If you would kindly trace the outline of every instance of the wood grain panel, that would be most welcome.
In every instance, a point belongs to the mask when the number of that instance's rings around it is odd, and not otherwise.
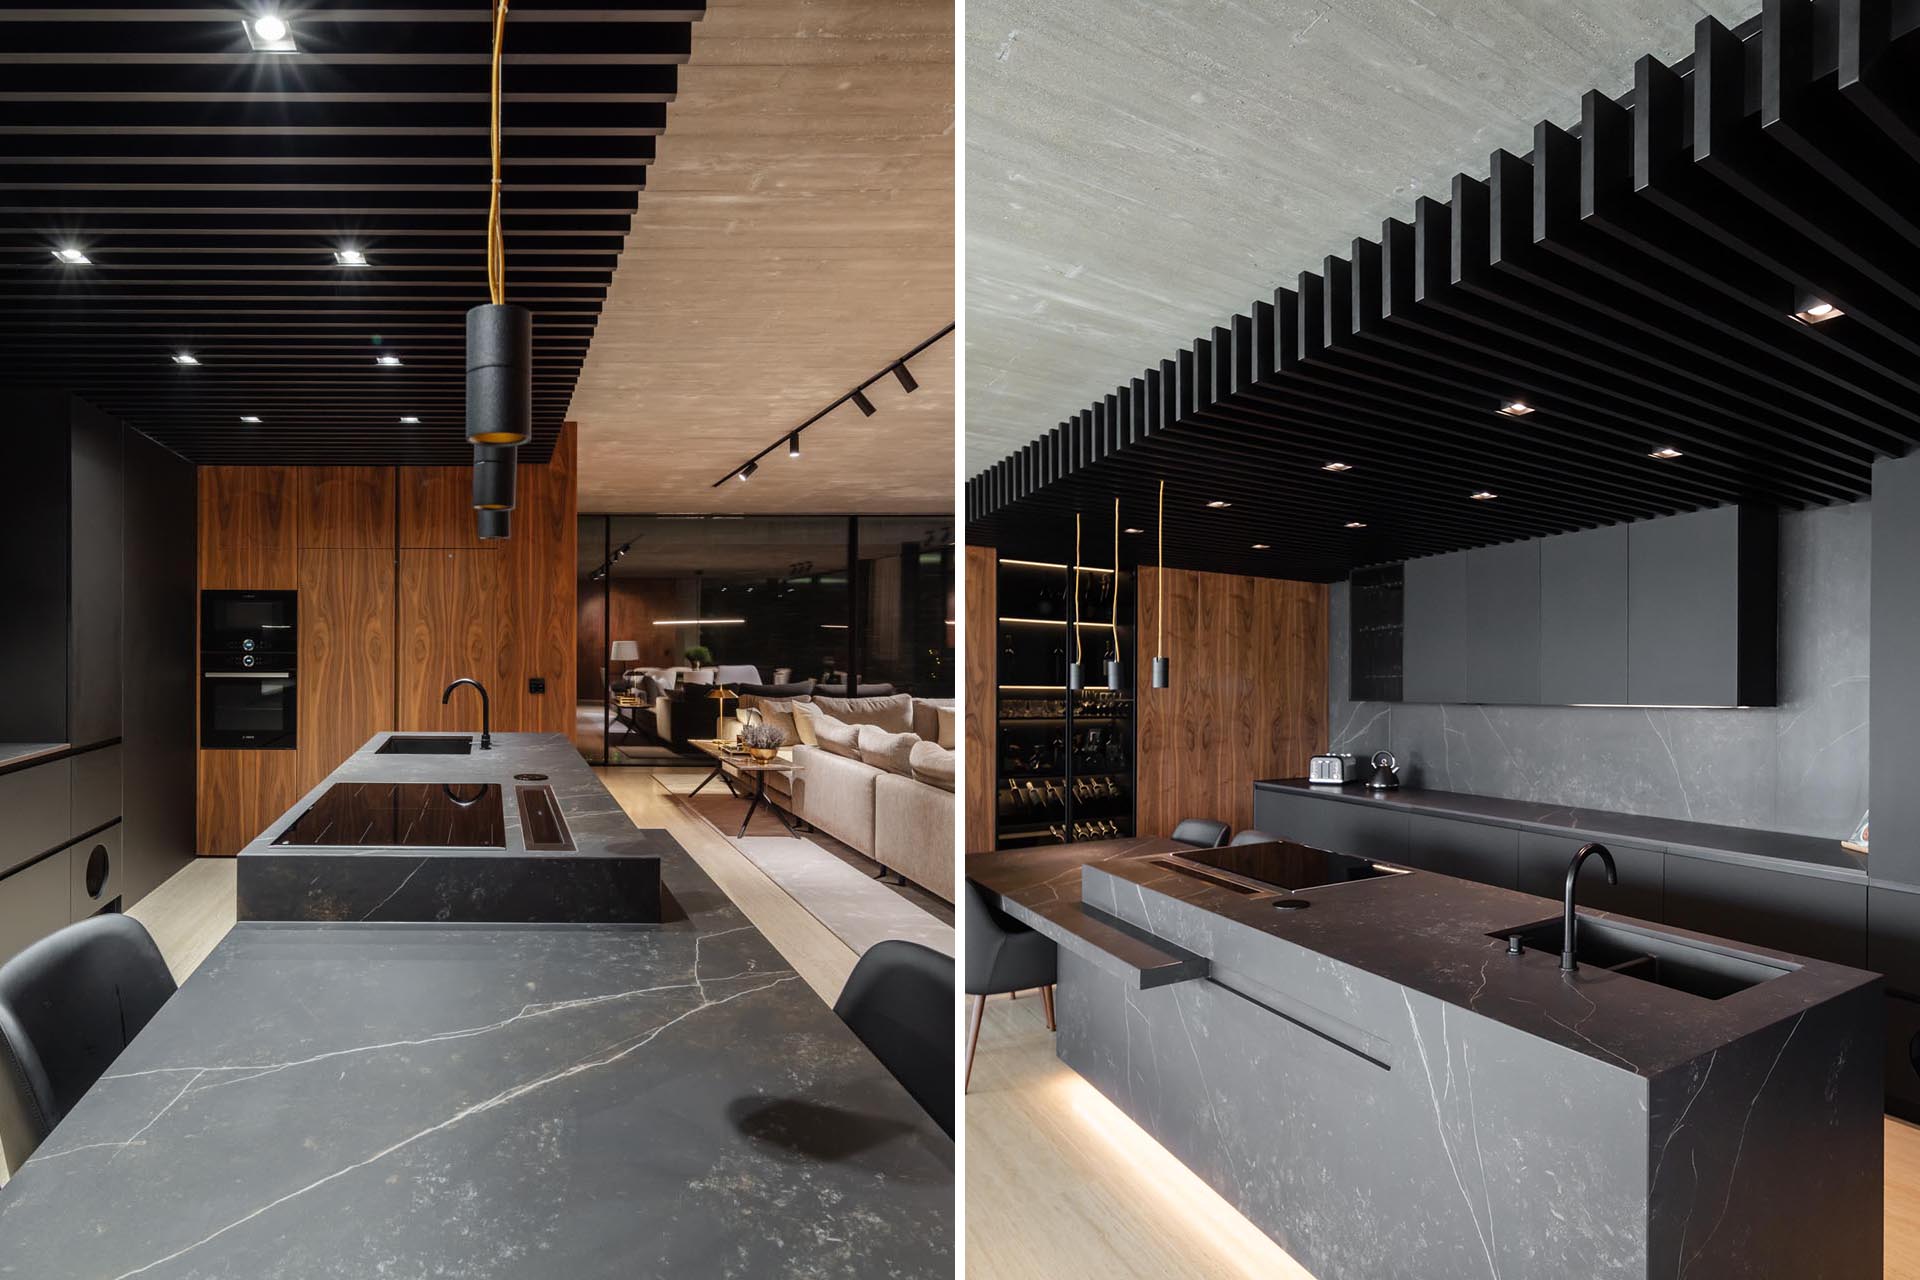
[[[394,545],[395,493],[395,468],[315,466],[298,468],[301,548],[390,548]]]
[[[995,837],[994,779],[996,772],[996,683],[997,551],[992,547],[965,547],[964,590],[966,667],[963,710],[965,790],[964,845],[968,852],[993,850]]]
[[[512,535],[505,548],[508,625],[502,635],[495,666],[496,725],[516,731],[571,733],[574,724],[572,691],[576,683],[576,639],[577,579],[576,432],[571,423],[564,425],[549,463],[519,468],[519,505],[512,518]],[[544,679],[545,693],[531,693],[530,679]]]
[[[489,545],[479,540],[472,508],[472,468],[462,467],[404,467],[398,473],[399,541],[400,548],[481,548]],[[515,512],[516,534],[520,516]]]
[[[199,471],[199,580],[201,589],[295,590],[298,583],[299,488],[296,467],[207,467]]]
[[[452,705],[443,707],[440,696],[448,682],[467,675],[496,688],[497,629],[503,591],[502,575],[507,558],[493,551],[404,549],[399,552],[398,655],[397,729],[404,731],[478,730],[480,726],[478,699],[471,691],[461,691]]]
[[[1165,836],[1182,818],[1201,817],[1224,820],[1238,830],[1252,824],[1251,783],[1258,778],[1304,776],[1310,757],[1324,749],[1327,736],[1327,586],[1318,584],[1180,570],[1165,572],[1165,654],[1171,658],[1171,689],[1150,688],[1150,664],[1156,646],[1158,570],[1144,565],[1139,571],[1136,615],[1140,640],[1135,672],[1138,699],[1138,832]]]
[[[393,728],[396,669],[393,636],[395,620],[395,570],[393,550],[319,549],[304,551],[301,558],[299,660],[299,750],[303,787],[312,788],[376,733]]]
[[[199,754],[199,802],[197,812],[197,853],[231,857],[293,805],[304,792],[301,752],[284,750],[200,750]]]
[[[630,666],[672,666],[682,664],[677,629],[652,626],[654,620],[685,617],[698,608],[681,597],[688,585],[684,578],[611,578],[604,609],[599,589],[580,596],[577,656],[580,696],[589,701],[601,698],[612,642],[632,640],[638,645],[639,658],[618,665],[623,670]]]

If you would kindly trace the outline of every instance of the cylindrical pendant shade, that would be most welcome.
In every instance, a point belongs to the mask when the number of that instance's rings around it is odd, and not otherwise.
[[[526,308],[509,304],[487,304],[471,308],[467,314],[466,363],[466,405],[467,439],[477,445],[520,445],[530,440],[532,420],[532,315]]]
[[[1123,664],[1116,658],[1111,658],[1106,661],[1106,668],[1107,686],[1110,691],[1121,691],[1124,686]]]
[[[1084,670],[1083,663],[1079,661],[1068,664],[1068,686],[1070,690],[1079,691],[1084,687]]]
[[[482,540],[504,540],[510,538],[511,511],[503,509],[476,510],[478,537]]]
[[[1151,676],[1151,687],[1157,689],[1164,689],[1170,687],[1170,661],[1168,657],[1157,656],[1152,659]]]
[[[508,446],[475,445],[473,451],[472,507],[482,511],[510,511],[516,504],[517,448]]]

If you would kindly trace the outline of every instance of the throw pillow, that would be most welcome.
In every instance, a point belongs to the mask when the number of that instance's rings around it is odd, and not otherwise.
[[[649,674],[641,677],[639,685],[639,694],[647,706],[651,707],[663,694],[662,686],[655,676]]]
[[[795,699],[790,702],[789,707],[793,714],[797,742],[804,745],[815,746],[819,745],[814,728],[814,720],[826,714],[809,700]]]
[[[911,775],[917,780],[951,792],[955,789],[955,754],[953,749],[920,739],[911,749],[910,756]]]
[[[849,723],[871,724],[892,733],[911,733],[913,729],[910,695],[899,694],[882,697],[866,698],[837,698],[816,696],[813,703],[828,714]]]
[[[937,710],[937,721],[938,725],[937,744],[950,752],[956,747],[956,708],[952,706],[939,706]]]
[[[739,705],[742,713],[750,709],[756,710],[765,723],[779,727],[785,733],[787,745],[804,742],[813,745],[810,739],[802,736],[795,713],[796,709],[807,704],[793,700],[769,698],[752,694],[741,694]]]
[[[819,747],[830,753],[857,760],[861,758],[858,747],[859,726],[847,724],[830,716],[817,714],[810,717],[812,728]]]
[[[871,766],[905,776],[912,777],[911,753],[914,745],[923,741],[912,733],[893,733],[872,724],[857,725],[856,741],[860,759]]]

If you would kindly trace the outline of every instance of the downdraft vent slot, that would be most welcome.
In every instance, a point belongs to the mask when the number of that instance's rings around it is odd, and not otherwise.
[[[542,786],[523,786],[516,788],[524,845],[530,851],[573,851],[575,847],[568,828],[560,813],[552,788]]]

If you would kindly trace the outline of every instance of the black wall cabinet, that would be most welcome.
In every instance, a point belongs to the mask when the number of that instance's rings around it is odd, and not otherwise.
[[[1771,705],[1776,701],[1777,515],[1769,508],[1727,507],[1622,526],[1417,559],[1404,564],[1403,700],[1409,702],[1532,705],[1615,704],[1709,706]],[[1356,688],[1392,655],[1353,653]]]
[[[1914,772],[1920,761],[1920,624],[1920,453],[1902,459],[1877,461],[1873,470],[1870,627],[1869,762],[1873,825],[1872,868],[1875,879],[1920,886],[1920,786],[1915,785]]]

